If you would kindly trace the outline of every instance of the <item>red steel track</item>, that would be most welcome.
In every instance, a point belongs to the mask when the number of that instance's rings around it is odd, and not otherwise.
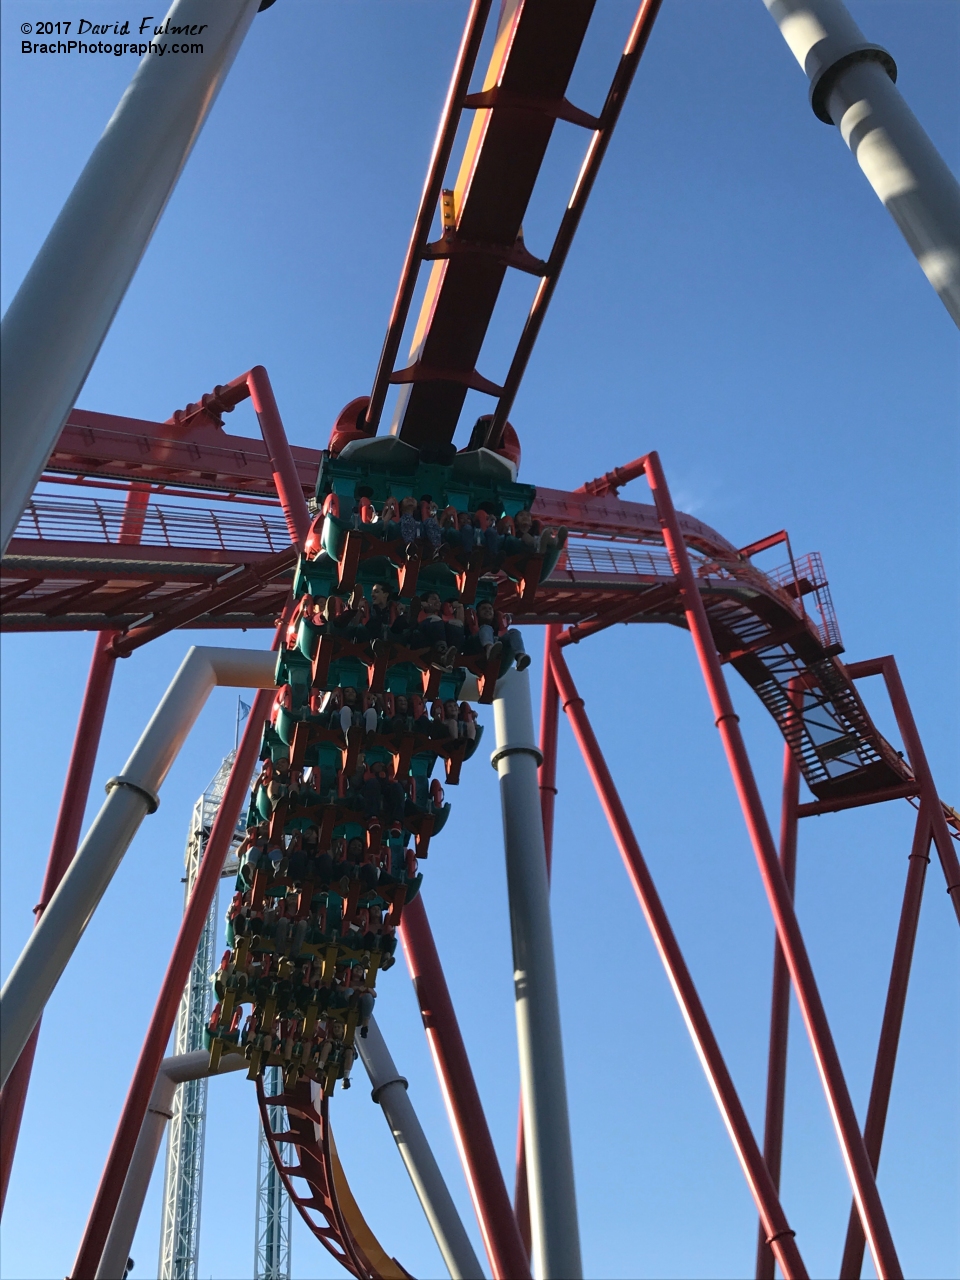
[[[356,1214],[354,1205],[341,1203],[349,1193],[335,1151],[329,1117],[329,1098],[319,1095],[319,1109],[309,1081],[300,1081],[293,1090],[274,1097],[266,1097],[262,1075],[256,1081],[258,1104],[264,1133],[273,1159],[290,1199],[313,1234],[345,1269],[359,1280],[377,1280],[388,1273],[397,1279],[410,1276],[396,1260],[387,1258]],[[278,1113],[286,1118],[287,1128],[278,1130],[274,1127]],[[297,1183],[305,1182],[310,1194],[303,1195]]]

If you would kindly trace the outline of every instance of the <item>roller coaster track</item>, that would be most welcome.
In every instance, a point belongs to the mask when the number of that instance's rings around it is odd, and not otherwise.
[[[292,1091],[269,1097],[265,1094],[262,1075],[257,1077],[256,1084],[258,1102],[264,1132],[270,1152],[290,1199],[313,1234],[347,1272],[360,1280],[411,1280],[410,1273],[385,1252],[366,1223],[352,1195],[338,1156],[329,1120],[329,1099],[321,1096],[319,1110],[310,1082],[302,1079]],[[287,1116],[288,1129],[275,1131],[271,1118],[278,1108]],[[303,1195],[296,1184],[301,1181],[307,1184],[309,1195]],[[292,1161],[285,1152],[292,1147],[295,1153]]]

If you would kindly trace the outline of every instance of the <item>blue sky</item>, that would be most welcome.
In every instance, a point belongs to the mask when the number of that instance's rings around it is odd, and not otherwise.
[[[895,653],[942,795],[958,804],[958,371],[956,330],[837,134],[812,116],[804,78],[759,0],[666,0],[514,409],[526,482],[568,488],[656,447],[678,503],[740,546],[786,526],[796,551],[821,550],[850,660]],[[282,0],[255,21],[78,402],[88,408],[157,420],[258,362],[268,367],[291,441],[321,447],[341,406],[369,390],[466,6],[458,0]],[[570,735],[562,725],[553,911],[584,1258],[588,1277],[741,1277],[752,1273],[756,1225],[751,1201]],[[611,630],[568,656],[754,1128],[762,1128],[772,926],[688,636],[669,628]],[[2,1232],[2,1275],[12,1280],[63,1275],[71,1265],[182,908],[182,849],[192,804],[233,742],[235,693],[215,692],[49,1004]],[[958,1275],[960,995],[957,932],[936,860],[930,869],[879,1181],[906,1274],[932,1278]],[[904,803],[806,821],[800,832],[798,908],[859,1115],[865,1108],[910,839],[912,810]],[[495,774],[477,757],[426,869],[425,897],[501,1160],[512,1186],[517,1087],[510,951]],[[64,0],[60,12],[34,0],[3,0],[3,306],[13,294],[135,68],[133,60],[22,57],[20,22],[68,15],[109,22],[146,13],[128,0]],[[3,973],[30,930],[91,648],[90,635],[3,636]],[[812,1276],[836,1275],[849,1206],[848,1190],[808,1047],[793,1009],[782,1198]],[[955,173],[960,167],[960,7],[950,0],[858,0],[849,6],[867,35],[894,52],[904,95]],[[252,1273],[256,1127],[253,1087],[232,1077],[211,1086],[200,1276],[227,1280]],[[421,1278],[442,1275],[441,1262],[379,1112],[363,1088],[335,1101],[334,1130],[359,1202],[388,1250]],[[191,642],[266,645],[267,635],[170,634],[119,665],[94,779],[88,823]],[[474,1239],[477,1235],[404,966],[383,979],[377,1014]],[[633,15],[631,3],[601,0],[568,97],[588,110],[598,108]],[[578,167],[584,136],[561,124],[524,232],[534,254],[547,247]],[[770,813],[777,804],[783,744],[748,687],[731,685]],[[478,366],[488,378],[502,377],[532,286],[511,280]],[[160,1179],[155,1179],[133,1251],[136,1278],[156,1274]],[[337,1266],[296,1226],[294,1277],[335,1276]],[[879,723],[895,739],[890,713],[875,681],[864,691]],[[229,419],[230,431],[256,432],[247,405]]]

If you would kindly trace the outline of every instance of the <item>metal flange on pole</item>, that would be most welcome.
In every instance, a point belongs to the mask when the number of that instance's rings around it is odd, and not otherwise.
[[[582,1269],[560,1020],[538,774],[542,757],[535,740],[528,674],[511,670],[498,682],[494,704],[496,748],[490,760],[499,774],[513,950],[517,1029],[532,1240],[532,1269],[536,1280],[580,1280]]]
[[[836,125],[872,187],[897,224],[928,279],[956,324],[960,327],[960,186],[895,85],[898,70],[891,53],[867,40],[840,0],[763,0],[785,40],[810,82],[810,104],[818,120]]]

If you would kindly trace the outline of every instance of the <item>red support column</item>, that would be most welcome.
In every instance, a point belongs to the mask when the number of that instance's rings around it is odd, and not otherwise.
[[[71,1275],[72,1280],[94,1280],[156,1079],[173,1027],[177,1010],[209,910],[219,886],[223,865],[232,840],[259,753],[262,728],[274,697],[273,689],[257,691],[204,853],[144,1042]],[[286,629],[286,610],[274,645]]]
[[[400,929],[404,951],[418,999],[428,1041],[492,1272],[495,1280],[530,1280],[529,1262],[506,1189],[422,900],[420,895],[404,907]]]
[[[254,409],[257,415],[263,438],[269,452],[277,491],[286,520],[292,543],[302,549],[310,523],[310,517],[294,461],[267,373],[263,366],[256,366],[242,377],[249,388]]]
[[[540,748],[543,759],[539,769],[539,784],[548,876],[552,866],[552,848],[555,802],[557,793],[556,780],[557,745],[559,709],[559,695],[552,667],[551,656],[561,629],[558,624],[548,624],[545,628],[544,668],[541,707]]]
[[[898,669],[893,655],[849,665],[846,670],[853,679],[882,673],[911,767],[919,784],[922,803],[927,809],[934,840],[955,912],[960,921],[960,863],[954,843],[950,836],[943,810]]]
[[[116,661],[107,651],[115,632],[96,633],[92,658],[63,791],[62,798],[39,901],[34,909],[35,919],[39,918],[76,853],[107,705]],[[0,1211],[5,1200],[41,1025],[39,1020],[0,1096]]]
[[[922,803],[915,829],[889,983],[864,1131],[864,1141],[874,1172],[878,1168],[906,998],[932,835],[929,811]],[[859,1280],[862,1268],[865,1240],[861,1223],[854,1204],[851,1209],[839,1280]]]
[[[808,1275],[769,1172],[765,1164],[704,1009],[585,711],[562,654],[557,647],[552,654],[552,665],[561,698],[658,951],[739,1160],[766,1231],[766,1238],[787,1280]]]
[[[779,1192],[781,1165],[788,1043],[790,978],[780,941],[775,937],[764,1139],[764,1159],[773,1182]],[[796,866],[800,769],[789,746],[785,746],[784,755],[780,841],[780,863],[791,897],[794,893]],[[775,1260],[766,1240],[766,1233],[762,1223],[759,1227],[756,1266],[756,1280],[775,1280]]]
[[[647,474],[670,559],[681,586],[687,620],[773,916],[824,1089],[841,1150],[878,1276],[883,1280],[901,1280],[902,1272],[878,1190],[794,908],[782,871],[736,715],[722,671],[709,624],[658,455],[652,452],[647,458]]]
[[[115,656],[108,650],[117,632],[105,631],[96,634],[90,667],[39,902],[34,908],[35,922],[41,915],[76,853],[115,668]],[[0,1096],[0,1214],[4,1206],[42,1021],[38,1021]],[[122,545],[139,544],[151,486],[135,484],[127,494],[118,541]]]
[[[556,787],[556,773],[559,697],[551,665],[551,652],[561,628],[556,623],[545,626],[544,668],[541,703],[540,746],[542,761],[539,770],[539,787],[548,877],[551,871]],[[514,1206],[519,1228],[529,1258],[532,1246],[523,1124],[522,1101],[519,1108]]]

